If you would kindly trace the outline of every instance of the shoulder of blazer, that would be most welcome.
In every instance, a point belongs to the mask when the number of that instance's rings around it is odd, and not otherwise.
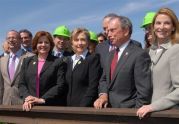
[[[166,50],[168,51],[166,51],[169,56],[173,56],[178,55],[179,51],[179,44],[175,44],[173,45],[168,49]]]
[[[37,62],[38,58],[37,55],[35,55],[28,57],[24,58],[23,62],[24,60],[24,63],[29,63],[31,61]]]
[[[93,61],[98,61],[99,63],[100,59],[99,61],[100,56],[99,58],[100,55],[96,53],[90,54],[89,52],[86,56],[86,61],[92,62]]]
[[[51,54],[48,54],[47,58],[45,59],[48,61],[55,61],[53,60],[57,59],[59,58]]]

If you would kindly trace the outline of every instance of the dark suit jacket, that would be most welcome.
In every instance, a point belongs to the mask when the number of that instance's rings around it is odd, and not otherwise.
[[[63,53],[63,57],[65,57],[70,56],[74,54],[73,52],[65,51]],[[55,56],[54,54],[56,53],[53,51],[52,50],[52,55]]]
[[[59,103],[60,102],[55,100],[58,98],[61,100],[58,95],[62,96],[64,92],[64,67],[62,59],[58,59],[58,58],[51,55],[49,55],[46,60],[44,64],[40,73],[40,98],[41,98],[45,99],[46,103],[46,105],[57,105],[61,103],[64,103],[64,101],[62,101]],[[19,85],[20,95],[24,100],[28,95],[36,96],[36,80],[38,64],[38,58],[36,54],[35,56],[24,59],[23,65],[22,66],[20,80]]]
[[[123,52],[119,60],[112,80],[110,78],[110,67],[111,63],[114,53],[114,51],[110,52],[109,56],[108,56],[106,61],[106,65],[103,72],[102,78],[100,79],[99,92],[100,93],[107,93],[109,97],[109,104],[111,107],[118,108],[126,108],[139,107],[143,105],[144,104],[149,104],[151,99],[151,95],[152,93],[151,89],[150,64],[151,60],[147,52],[146,52],[142,49],[138,47],[137,47],[131,40],[129,44]]]
[[[96,46],[95,53],[99,54],[100,58],[100,63],[102,68],[104,68],[105,63],[106,59],[106,57],[109,53],[109,47],[110,45],[108,40],[105,41],[101,43]]]
[[[67,102],[67,106],[81,106],[86,107],[93,106],[93,103],[97,97],[98,93],[99,74],[100,64],[98,55],[94,54],[87,53],[85,60],[80,59],[80,62],[77,62],[77,63],[72,71],[72,67],[73,63],[71,57],[68,58],[67,63],[66,82],[68,86]]]
[[[134,44],[135,45],[141,48],[142,48],[142,44],[139,42],[135,40],[131,40]]]
[[[110,42],[109,44],[109,42],[111,41],[107,40],[101,43],[96,46],[95,53],[99,54],[100,58],[100,64],[101,66],[100,71],[100,75],[102,75],[104,66],[105,66],[105,62],[107,57],[109,53]],[[134,43],[134,45],[135,45],[142,48],[142,46],[140,42],[133,40],[130,41]]]

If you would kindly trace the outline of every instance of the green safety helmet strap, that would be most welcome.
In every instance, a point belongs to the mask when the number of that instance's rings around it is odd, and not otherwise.
[[[145,26],[148,26],[146,25],[151,24],[156,13],[154,12],[148,12],[147,14],[146,12],[145,18],[144,16],[143,22],[141,26],[141,28],[145,28]]]
[[[58,27],[54,30],[53,35],[56,36],[54,35],[61,36],[70,37],[70,32],[68,28],[64,25]]]

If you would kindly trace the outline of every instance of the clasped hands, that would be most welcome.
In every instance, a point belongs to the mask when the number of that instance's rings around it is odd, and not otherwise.
[[[39,98],[32,96],[27,96],[25,99],[25,101],[23,105],[23,111],[30,111],[32,108],[34,104],[44,104],[45,102],[45,100],[41,98]]]

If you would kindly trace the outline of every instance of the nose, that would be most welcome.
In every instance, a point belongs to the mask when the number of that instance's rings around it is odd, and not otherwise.
[[[162,29],[165,27],[164,23],[161,23],[160,26],[161,30]]]
[[[42,46],[45,46],[46,43],[44,42],[43,41]]]

